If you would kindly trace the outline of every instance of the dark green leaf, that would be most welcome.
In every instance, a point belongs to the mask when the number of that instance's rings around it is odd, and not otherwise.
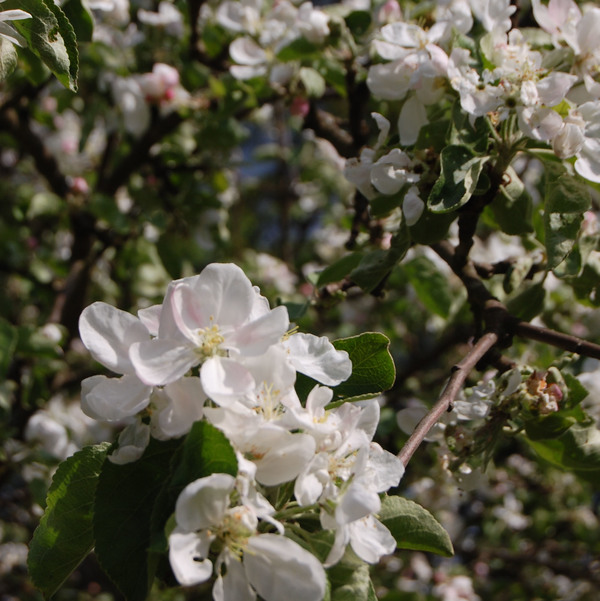
[[[562,469],[571,471],[592,482],[597,483],[600,476],[600,432],[594,424],[576,423],[558,437],[544,440],[529,440],[529,442],[538,455],[550,463]]]
[[[94,519],[95,551],[102,568],[129,601],[144,601],[151,587],[156,567],[156,557],[149,552],[151,533],[151,519],[156,498],[168,479],[171,459],[181,440],[173,440],[162,442],[152,439],[140,460],[120,466],[106,460],[97,487]]]
[[[31,541],[28,562],[29,573],[34,583],[44,594],[46,598],[52,596],[71,573],[94,547],[93,523],[95,494],[99,476],[109,445],[105,444],[87,447],[76,453],[60,464],[53,478],[47,497],[45,511]]]
[[[319,58],[320,51],[318,47],[304,38],[301,37],[294,40],[278,52],[276,58],[281,61],[286,62],[294,60],[299,60],[311,58]]]
[[[558,266],[572,250],[579,232],[584,212],[591,207],[591,197],[588,187],[573,176],[567,173],[563,165],[545,161],[545,193],[544,220],[545,242],[548,258],[548,264],[551,269]]]
[[[94,25],[93,18],[87,6],[80,0],[68,0],[62,4],[62,8],[67,18],[73,27],[74,31],[79,42],[88,42],[92,41]]]
[[[352,373],[349,378],[334,389],[337,397],[344,397],[348,398],[372,393],[377,394],[389,389],[393,385],[395,378],[395,366],[389,351],[389,339],[381,333],[364,333],[357,336],[337,340],[332,342],[336,349],[347,351],[352,362]]]
[[[368,252],[363,255],[357,267],[353,269],[349,276],[351,280],[367,292],[372,292],[389,274],[399,261],[403,259],[410,246],[410,238],[407,227],[403,224],[400,230],[396,233],[392,241],[391,247],[387,250],[380,249]]]
[[[532,200],[524,185],[512,167],[509,166],[505,173],[508,180],[506,184],[501,187],[499,192],[487,210],[492,213],[495,221],[498,224],[502,231],[510,235],[519,235],[533,233],[533,227],[531,223],[532,211]]]
[[[454,554],[453,546],[447,532],[428,511],[413,501],[397,496],[383,497],[379,518],[382,523],[388,528],[394,537],[399,548],[430,552],[448,557]]]
[[[440,175],[433,187],[428,199],[428,208],[435,213],[446,213],[456,210],[468,202],[476,189],[479,178],[484,165],[489,159],[489,157],[474,156],[473,152],[466,146],[453,145],[445,147],[441,154],[441,170]]]
[[[372,20],[370,12],[361,10],[349,12],[345,19],[346,24],[354,36],[357,37],[364,35],[368,30],[371,25]]]
[[[541,313],[544,307],[544,303],[546,294],[544,287],[542,283],[538,283],[529,285],[517,295],[509,300],[506,304],[509,311],[512,315],[522,320],[529,321]]]
[[[199,421],[194,423],[183,443],[173,457],[170,477],[164,479],[165,485],[157,496],[157,500],[151,520],[151,545],[153,550],[160,551],[166,550],[167,541],[164,532],[165,523],[174,510],[176,499],[185,486],[199,478],[207,476],[213,473],[226,473],[237,476],[237,461],[234,450],[226,436],[212,425],[204,421]]]
[[[415,146],[415,150],[432,150],[439,154],[447,145],[447,135],[450,124],[450,121],[446,120],[442,120],[428,123],[421,127]]]
[[[428,310],[445,318],[448,317],[453,301],[454,296],[448,285],[448,279],[435,266],[430,260],[423,256],[414,259],[402,266],[418,296]]]
[[[38,55],[64,86],[73,91],[77,91],[78,59],[78,52],[75,34],[73,27],[60,7],[51,0],[6,0],[2,8],[16,8],[24,10],[33,16],[32,18],[12,22],[13,26],[25,37],[31,50]]]
[[[14,357],[15,349],[16,349],[19,337],[17,328],[5,320],[0,318],[0,379],[4,379],[7,373],[7,371]]]
[[[357,267],[363,257],[363,253],[356,252],[346,255],[324,269],[323,271],[319,273],[316,285],[317,287],[321,287],[331,283],[343,280],[351,271]]]

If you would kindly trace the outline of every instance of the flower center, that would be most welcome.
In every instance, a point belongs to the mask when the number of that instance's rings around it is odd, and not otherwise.
[[[220,333],[218,325],[215,324],[209,327],[198,329],[196,333],[198,337],[198,343],[195,351],[203,360],[216,355],[226,355],[226,350],[219,348],[224,343],[225,339],[221,333]]]

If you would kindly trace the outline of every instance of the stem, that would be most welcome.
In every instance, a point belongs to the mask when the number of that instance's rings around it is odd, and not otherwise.
[[[443,414],[448,411],[470,373],[485,355],[498,341],[500,336],[495,332],[487,332],[478,340],[470,351],[461,361],[453,366],[453,372],[437,402],[423,419],[419,423],[402,449],[398,456],[406,467],[411,458],[430,430],[438,421]]]

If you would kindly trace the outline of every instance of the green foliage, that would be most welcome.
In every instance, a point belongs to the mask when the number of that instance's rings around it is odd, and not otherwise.
[[[449,316],[454,296],[448,285],[447,279],[440,273],[432,262],[425,257],[417,257],[402,266],[416,292],[419,298],[428,310],[445,318]]]
[[[78,42],[89,42],[92,40],[94,25],[92,14],[86,5],[80,0],[66,0],[61,7],[67,18],[73,27]]]
[[[435,213],[445,213],[455,211],[468,202],[475,191],[484,165],[490,158],[486,156],[476,156],[467,146],[455,145],[449,145],[441,153],[441,168],[440,175],[432,189],[427,202],[429,209]]]
[[[18,60],[14,45],[9,41],[3,38],[0,38],[0,81],[5,80],[16,68]]]
[[[562,165],[547,161],[545,161],[545,195],[544,218],[545,242],[549,268],[555,268],[566,258],[573,248],[579,232],[584,212],[590,208],[591,200],[589,189],[580,181],[573,176],[568,174]]]
[[[64,86],[73,91],[77,91],[77,80],[79,64],[78,51],[74,29],[62,9],[51,0],[7,0],[2,6],[7,9],[12,8],[22,9],[32,15],[32,19],[26,19],[13,22],[14,26],[27,40],[29,48],[37,55]]]
[[[137,462],[119,465],[106,461],[98,480],[93,520],[94,526],[95,550],[99,562],[105,572],[129,601],[144,601],[152,584],[156,567],[156,558],[149,551],[151,540],[151,520],[155,500],[168,477],[172,455],[180,443],[177,439],[163,442],[152,439],[141,458]]]
[[[388,496],[383,498],[379,518],[382,523],[388,528],[394,537],[399,548],[423,551],[434,553],[448,557],[454,554],[453,547],[447,532],[428,511],[417,503],[399,496]]]
[[[347,398],[362,397],[366,395],[372,396],[387,390],[393,385],[395,378],[395,366],[389,351],[389,340],[385,335],[378,333],[364,333],[357,336],[337,340],[332,343],[337,350],[343,350],[347,351],[352,362],[352,374],[346,381],[334,388],[337,398]]]
[[[98,477],[103,466],[109,445],[105,444],[87,447],[76,453],[61,464],[54,475],[47,497],[45,512],[30,544],[28,563],[29,572],[34,583],[44,594],[47,599],[52,596],[76,567],[94,547],[93,521],[94,517],[94,501]]]
[[[376,601],[377,598],[370,577],[369,566],[354,556],[352,552],[348,551],[340,562],[328,570],[328,577],[331,584],[331,601]]]

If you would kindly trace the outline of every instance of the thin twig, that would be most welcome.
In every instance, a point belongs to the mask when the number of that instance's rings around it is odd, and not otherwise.
[[[400,452],[398,456],[406,467],[415,451],[423,441],[427,434],[440,418],[452,405],[468,376],[478,363],[499,340],[498,334],[494,332],[487,332],[478,340],[470,351],[461,361],[453,366],[453,372],[437,402],[427,414],[419,423]]]

